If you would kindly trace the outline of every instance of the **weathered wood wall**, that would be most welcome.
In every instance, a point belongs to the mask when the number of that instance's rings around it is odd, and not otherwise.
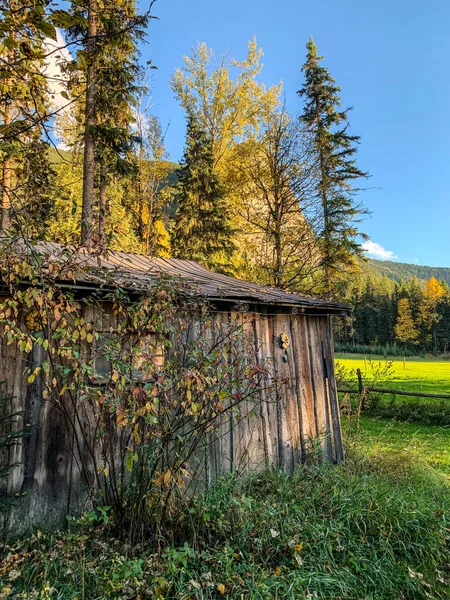
[[[246,333],[246,352],[253,352],[259,362],[271,365],[275,381],[266,380],[260,391],[258,401],[242,403],[238,412],[224,415],[221,430],[213,434],[215,439],[208,449],[208,480],[212,482],[219,473],[234,471],[239,473],[260,469],[270,464],[276,464],[288,472],[292,472],[295,466],[304,462],[308,453],[315,452],[325,459],[335,462],[343,460],[343,452],[336,387],[335,382],[333,348],[329,318],[325,316],[309,316],[282,314],[273,315],[261,314],[250,316],[223,313],[217,319],[240,318]],[[287,353],[281,348],[280,337],[282,333],[287,333],[290,343]]]
[[[206,483],[211,483],[221,473],[232,471],[240,473],[260,469],[273,463],[289,472],[304,461],[311,449],[320,449],[322,458],[337,462],[343,459],[343,453],[334,370],[330,317],[292,314],[216,312],[215,319],[217,326],[232,319],[241,320],[245,332],[241,351],[252,354],[258,362],[270,365],[273,376],[268,375],[255,401],[243,403],[237,411],[223,415],[220,428],[212,433],[205,444],[204,455],[197,457],[197,476]],[[7,345],[3,339],[0,351],[0,381],[5,380],[7,393],[12,396],[11,411],[26,411],[26,420],[32,427],[32,433],[23,444],[10,450],[9,462],[19,465],[11,469],[7,487],[10,492],[25,493],[14,520],[16,528],[41,525],[52,526],[62,522],[66,515],[78,513],[86,508],[86,480],[93,479],[93,473],[82,473],[80,456],[89,450],[79,445],[75,448],[74,437],[67,434],[66,419],[74,419],[88,440],[95,436],[88,414],[63,414],[57,407],[42,399],[39,376],[32,385],[27,384],[24,372],[30,361],[39,363],[41,348],[36,346],[29,355],[21,353],[15,344]],[[98,331],[107,331],[114,326],[114,318],[107,309],[90,316]],[[287,353],[281,348],[280,335],[287,334],[290,344]]]

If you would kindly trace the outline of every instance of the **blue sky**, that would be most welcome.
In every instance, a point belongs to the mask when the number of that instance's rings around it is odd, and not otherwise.
[[[361,136],[359,166],[372,174],[362,198],[372,214],[362,226],[372,240],[401,261],[437,266],[450,266],[449,228],[450,224],[450,42],[450,0],[434,0],[427,2],[416,0],[284,0],[276,2],[265,0],[157,0],[153,11],[160,19],[150,22],[149,42],[143,49],[144,59],[152,59],[158,70],[153,72],[153,112],[160,117],[163,127],[169,125],[166,140],[172,159],[179,160],[183,150],[185,121],[183,112],[177,104],[169,85],[169,77],[198,41],[205,42],[219,54],[224,48],[239,59],[245,55],[247,42],[254,34],[264,52],[264,69],[260,79],[270,86],[282,79],[289,109],[300,110],[300,102],[295,93],[302,83],[300,68],[304,61],[306,40],[312,35],[331,73],[342,88],[343,104],[355,107],[350,116],[352,132]]]

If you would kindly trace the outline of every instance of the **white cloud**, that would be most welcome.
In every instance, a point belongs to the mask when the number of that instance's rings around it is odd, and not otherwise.
[[[67,60],[71,60],[71,55],[66,46],[65,41],[60,31],[57,28],[57,41],[50,38],[46,38],[45,43],[45,50],[47,55],[46,62],[43,72],[47,79],[49,90],[52,97],[52,105],[58,109],[62,108],[68,104],[68,100],[64,98],[61,94],[65,89],[65,77],[60,67],[61,63]]]
[[[386,249],[381,245],[375,242],[371,241],[367,241],[362,244],[363,251],[371,257],[381,260],[390,260],[398,258],[392,251]]]

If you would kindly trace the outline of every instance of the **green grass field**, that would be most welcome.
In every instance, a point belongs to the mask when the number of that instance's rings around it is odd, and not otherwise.
[[[398,422],[393,419],[386,419],[363,416],[361,420],[358,438],[358,447],[368,455],[388,454],[391,458],[401,455],[406,455],[413,461],[422,461],[444,476],[450,485],[450,427],[429,426],[405,422]],[[347,428],[344,420],[344,433]]]
[[[387,360],[392,360],[393,368],[393,377],[391,381],[386,382],[386,386],[405,391],[413,391],[448,394],[450,395],[450,361],[444,361],[436,359],[412,357],[406,359],[406,370],[402,359],[386,359],[383,357],[372,357],[370,362],[386,364]],[[349,369],[361,369],[363,375],[370,372],[370,363],[369,358],[364,363],[364,356],[360,355],[336,354],[336,361],[342,364]]]
[[[432,426],[409,422],[399,422],[394,419],[385,419],[372,416],[364,416],[361,420],[361,429],[358,441],[369,455],[384,452],[392,455],[405,454],[414,459],[423,460],[444,477],[450,484],[450,426]],[[404,369],[403,360],[393,359],[392,379],[378,383],[384,387],[408,391],[450,394],[450,362],[434,359],[408,358]],[[353,370],[360,368],[363,375],[370,381],[375,363],[386,364],[385,357],[372,357],[372,365],[360,355],[348,355],[336,354],[336,360],[345,367]],[[407,403],[411,401],[408,397],[396,397],[400,402]],[[425,404],[434,400],[424,398],[419,400]],[[391,397],[387,394],[382,401],[388,403]],[[448,400],[436,400],[445,404]]]

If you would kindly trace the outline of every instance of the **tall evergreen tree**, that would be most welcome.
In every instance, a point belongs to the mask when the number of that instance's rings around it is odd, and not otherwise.
[[[318,169],[318,178],[315,192],[321,204],[323,217],[322,246],[323,260],[326,282],[325,295],[331,295],[340,271],[353,265],[354,257],[361,254],[361,247],[357,240],[358,236],[363,234],[359,232],[357,225],[365,210],[354,198],[355,189],[354,181],[360,178],[366,178],[368,174],[357,167],[356,160],[357,145],[361,137],[349,133],[348,115],[349,109],[341,110],[340,88],[330,74],[327,68],[320,64],[324,57],[319,56],[317,48],[311,37],[307,44],[307,59],[302,69],[306,81],[297,94],[305,101],[301,119],[307,127],[311,136],[312,150],[316,157]]]
[[[72,69],[75,76],[72,85],[74,93],[85,101],[79,120],[82,124],[83,160],[83,173],[81,241],[90,243],[96,230],[95,219],[98,214],[98,230],[101,237],[104,233],[107,204],[107,187],[111,174],[127,171],[131,164],[126,158],[133,141],[132,125],[133,121],[132,105],[136,102],[138,87],[136,83],[140,70],[137,58],[137,42],[145,37],[144,28],[150,18],[149,13],[138,15],[135,0],[78,0],[72,2],[72,12],[75,24],[68,30],[73,40],[82,39],[82,45]],[[84,86],[84,94],[80,92],[80,84]]]
[[[171,234],[171,240],[173,255],[178,258],[194,260],[212,269],[223,268],[224,259],[230,257],[234,249],[226,202],[220,180],[214,170],[214,161],[210,139],[200,127],[195,118],[191,116],[188,120],[186,146],[181,168],[177,171],[178,181],[174,194],[174,200],[178,205]]]

